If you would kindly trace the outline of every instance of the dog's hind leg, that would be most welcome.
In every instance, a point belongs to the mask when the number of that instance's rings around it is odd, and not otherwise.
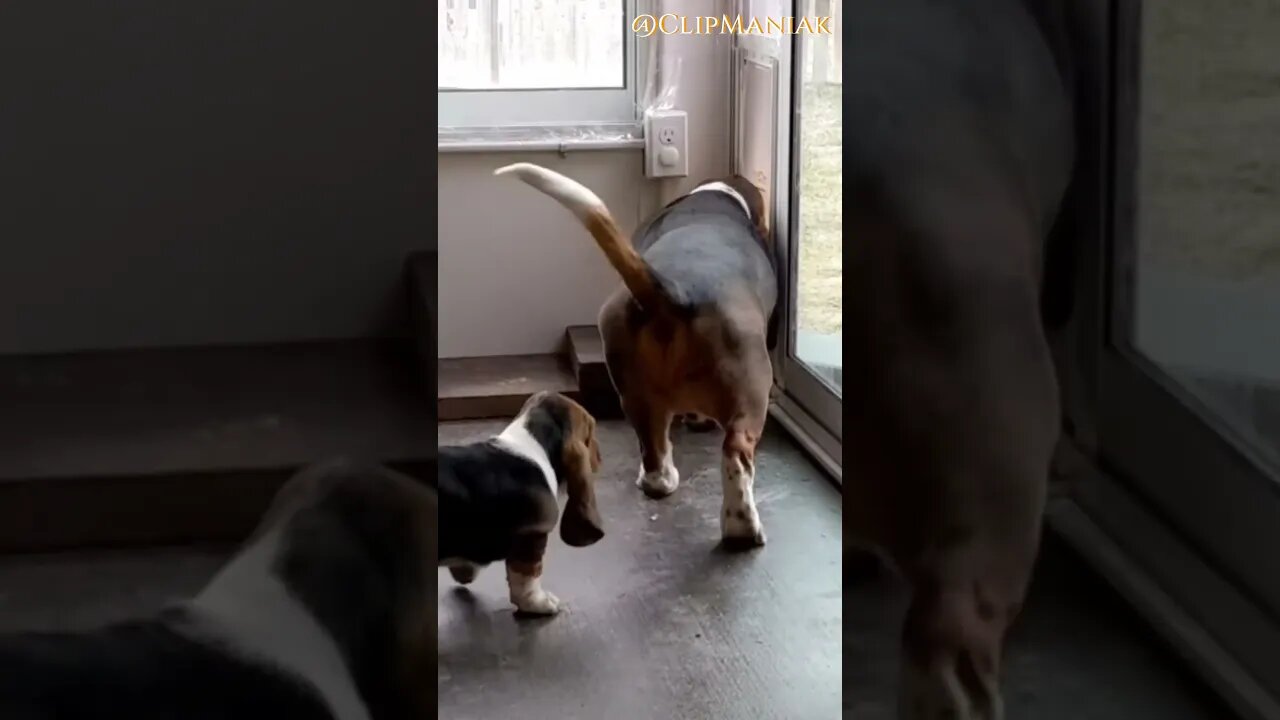
[[[725,429],[721,461],[722,488],[721,533],[724,546],[731,549],[746,549],[763,546],[767,540],[754,498],[755,452],[765,427],[773,378],[768,351],[762,335],[754,341],[743,340],[735,368],[719,378],[717,422]]]
[[[632,396],[623,399],[622,404],[624,412],[637,435],[641,453],[641,463],[636,484],[650,497],[656,499],[668,496],[676,490],[679,484],[679,474],[672,458],[672,448],[669,431],[674,415],[669,409],[657,407],[647,398]]]
[[[912,587],[912,602],[903,626],[900,719],[913,720],[953,717],[962,720],[1003,720],[1004,711],[1000,688],[1002,648],[1027,594],[1039,549],[1049,461],[1056,436],[1054,388],[1047,371],[1019,368],[1017,372],[986,372],[987,377],[1001,377],[1012,387],[1015,378],[1038,378],[1044,382],[1026,383],[1004,392],[988,393],[964,420],[935,435],[931,462],[911,467],[931,480],[920,484],[898,476],[900,502],[894,510],[900,539],[912,538],[896,544],[898,564]]]
[[[986,547],[974,542],[956,549],[934,569],[912,576],[913,598],[903,626],[899,719],[904,720],[928,720],[945,717],[961,720],[1002,720],[1005,716],[1000,688],[1001,655],[1006,633],[1019,612],[1035,556],[1026,546],[1034,547],[1034,541],[1018,541],[1014,547]],[[1025,560],[1016,567],[1009,560],[1015,553]],[[1000,571],[990,569],[998,563]]]
[[[767,541],[754,499],[753,489],[755,473],[755,451],[765,424],[765,415],[761,412],[748,415],[739,415],[725,424],[726,433],[722,448],[722,479],[723,491],[721,521],[722,540],[727,548],[742,549],[762,546]]]

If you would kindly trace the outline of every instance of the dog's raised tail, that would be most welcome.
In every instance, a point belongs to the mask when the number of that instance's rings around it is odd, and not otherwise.
[[[592,191],[575,180],[543,167],[529,163],[516,163],[494,170],[495,177],[510,174],[548,195],[568,209],[582,222],[639,305],[647,310],[656,310],[665,304],[666,297],[656,282],[650,269],[628,239],[623,234],[603,201]]]

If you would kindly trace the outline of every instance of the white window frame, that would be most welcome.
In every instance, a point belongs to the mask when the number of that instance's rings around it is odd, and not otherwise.
[[[508,140],[512,129],[527,128],[543,137],[549,130],[562,130],[570,138],[583,136],[583,128],[611,128],[616,135],[639,129],[639,92],[643,84],[649,43],[643,42],[631,28],[639,8],[645,8],[653,0],[624,0],[624,85],[620,88],[527,89],[467,90],[438,89],[438,129],[442,135],[472,130],[504,130]]]

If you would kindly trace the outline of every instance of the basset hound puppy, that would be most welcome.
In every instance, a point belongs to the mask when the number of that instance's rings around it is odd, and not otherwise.
[[[761,191],[740,176],[705,183],[665,207],[636,231],[629,243],[604,203],[588,187],[536,164],[518,163],[495,170],[496,175],[511,174],[556,200],[578,216],[624,283],[604,304],[598,318],[609,373],[626,416],[638,436],[642,460],[637,483],[649,497],[663,498],[676,490],[680,476],[672,460],[669,426],[678,414],[711,419],[723,429],[721,535],[727,546],[750,547],[764,545],[766,537],[753,496],[755,451],[765,425],[773,378],[769,347],[775,328],[773,315],[777,296],[777,282]]]
[[[196,597],[152,615],[83,632],[28,632],[0,636],[0,718],[7,720],[127,718],[135,720],[262,718],[369,720],[428,716],[435,708],[436,625],[428,610],[433,606],[436,523],[435,497],[426,483],[384,468],[332,461],[300,472],[281,489],[256,532]]]
[[[561,539],[569,546],[585,548],[604,536],[591,482],[601,463],[594,418],[579,404],[560,394],[541,392],[530,397],[516,418],[499,434],[481,442],[439,448],[440,562],[460,584],[470,584],[484,565],[505,560],[510,600],[521,614],[554,615],[563,607],[557,597],[541,588],[540,579],[548,537],[559,519]],[[561,515],[559,502],[562,492],[568,497]]]

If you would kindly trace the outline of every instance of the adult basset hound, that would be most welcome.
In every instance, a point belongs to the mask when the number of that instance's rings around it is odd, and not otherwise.
[[[1005,639],[1026,597],[1039,547],[1050,466],[1062,425],[1055,368],[1045,322],[1069,308],[1070,283],[1048,259],[1064,237],[1054,232],[1075,164],[1073,25],[1092,33],[1095,5],[1061,0],[979,0],[963,2],[861,0],[844,3],[845,61],[859,70],[844,77],[845,102],[843,228],[850,252],[845,264],[843,434],[846,539],[880,547],[913,588],[903,627],[899,719],[1001,720],[1006,714],[1000,679]]]
[[[672,460],[669,426],[676,415],[691,414],[714,420],[724,431],[721,468],[723,491],[720,531],[727,546],[753,547],[765,544],[766,536],[754,499],[755,450],[765,425],[773,378],[769,347],[777,285],[761,191],[740,176],[706,183],[666,206],[638,230],[629,243],[604,203],[589,189],[567,177],[537,165],[520,163],[497,169],[495,175],[511,174],[553,198],[578,216],[625,284],[604,303],[598,318],[608,370],[626,416],[638,436],[642,460],[637,483],[650,498],[668,497],[679,485],[679,473]]]
[[[561,538],[572,547],[584,547],[599,541],[604,534],[591,483],[601,463],[594,418],[576,402],[560,394],[541,392],[529,398],[516,418],[500,433],[484,441],[439,448],[440,561],[460,584],[470,584],[484,565],[505,560],[510,599],[520,614],[555,615],[562,607],[558,598],[541,587],[540,578],[548,537],[559,521]],[[568,496],[562,515],[558,504],[562,492]]]
[[[427,716],[435,706],[436,621],[428,611],[433,607],[436,516],[434,492],[424,482],[384,468],[332,461],[300,472],[281,489],[256,532],[197,596],[151,616],[81,632],[29,632],[0,636],[0,718],[7,720],[127,718],[135,720],[266,718],[365,720]]]

